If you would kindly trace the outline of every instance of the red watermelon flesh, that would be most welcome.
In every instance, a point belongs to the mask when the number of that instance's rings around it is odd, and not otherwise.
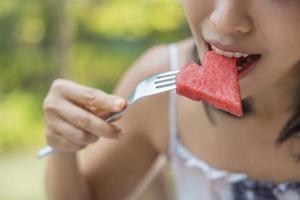
[[[177,74],[176,81],[177,93],[181,95],[196,101],[200,101],[201,99],[214,106],[227,112],[229,112],[237,116],[241,116],[243,115],[240,91],[239,84],[239,80],[237,71],[236,60],[235,58],[230,58],[222,56],[217,54],[213,51],[211,51],[206,54],[203,66],[199,66],[199,65],[195,63],[191,63],[187,65]]]

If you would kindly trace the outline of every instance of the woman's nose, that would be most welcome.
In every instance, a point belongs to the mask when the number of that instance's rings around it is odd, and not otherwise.
[[[245,2],[244,1],[238,0],[219,0],[221,1],[216,1],[216,5],[210,17],[210,19],[217,31],[220,35],[228,36],[229,35],[236,35],[250,33],[253,28],[253,23],[250,17],[244,10],[246,5],[241,5]]]

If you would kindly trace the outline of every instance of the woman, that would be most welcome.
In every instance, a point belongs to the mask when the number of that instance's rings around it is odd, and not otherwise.
[[[47,142],[58,151],[50,157],[47,184],[49,199],[124,199],[154,162],[158,155],[167,154],[176,178],[178,199],[300,199],[300,177],[299,162],[294,158],[299,154],[297,136],[299,125],[299,112],[300,38],[300,0],[209,0],[182,0],[188,22],[193,34],[193,40],[184,41],[170,47],[163,45],[151,49],[131,67],[121,80],[112,95],[65,80],[55,80],[44,103]],[[202,61],[207,50],[212,50],[219,54],[229,57],[235,57],[239,60],[241,56],[257,55],[246,72],[240,78],[240,88],[246,111],[245,117],[237,118],[201,103],[196,103],[181,97],[176,98],[173,91],[170,97],[167,93],[147,98],[134,105],[126,115],[112,125],[103,120],[109,113],[120,111],[126,107],[125,99],[140,80],[153,74],[170,70],[169,66],[172,60],[172,69],[183,66],[192,59]],[[86,153],[79,159],[76,152],[89,145]]]

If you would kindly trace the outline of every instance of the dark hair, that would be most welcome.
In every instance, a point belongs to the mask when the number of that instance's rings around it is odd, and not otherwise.
[[[293,139],[298,139],[300,138],[298,134],[300,130],[300,103],[294,113],[294,114],[286,123],[280,133],[276,141],[276,142],[279,146],[288,140]],[[216,122],[213,117],[211,113],[211,109],[215,109],[221,112],[225,113],[230,116],[235,117],[235,116],[229,113],[216,108],[210,106],[206,103],[204,101],[204,107],[207,115],[210,121],[214,124],[216,124]],[[250,115],[253,111],[252,103],[250,98],[242,100],[242,104],[244,115],[245,116],[246,116]],[[196,63],[201,64],[200,57],[199,59],[197,48],[198,47],[194,46],[192,54],[193,58]],[[298,151],[298,154],[294,154],[297,160],[300,160],[300,156]]]

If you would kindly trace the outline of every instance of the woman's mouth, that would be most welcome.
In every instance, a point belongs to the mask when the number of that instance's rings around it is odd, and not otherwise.
[[[219,48],[214,45],[207,42],[206,41],[205,49],[205,53],[207,53],[209,51],[214,51],[218,54],[223,56],[233,58],[233,57],[236,58],[237,64],[237,69],[238,75],[240,79],[244,77],[256,66],[258,62],[261,57],[261,54],[251,54],[240,52],[235,52],[225,51]]]

